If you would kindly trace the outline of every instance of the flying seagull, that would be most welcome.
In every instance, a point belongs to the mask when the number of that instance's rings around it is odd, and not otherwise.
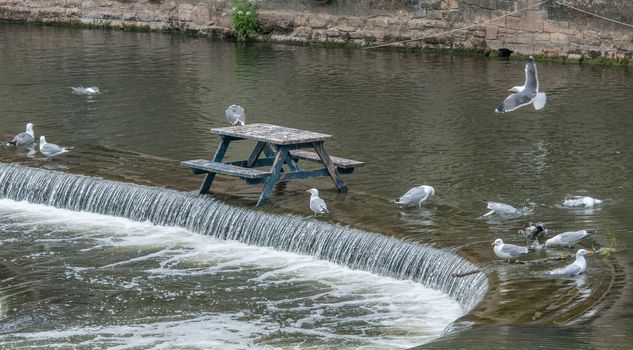
[[[50,157],[58,155],[69,151],[73,149],[73,147],[61,147],[55,144],[49,143],[46,142],[45,137],[44,135],[40,136],[40,141],[39,145],[40,151],[43,155]]]
[[[33,145],[34,141],[33,123],[28,123],[26,126],[26,131],[18,134],[11,140],[13,141],[9,141],[8,144],[18,146],[29,146]]]
[[[535,109],[538,110],[544,108],[547,99],[545,92],[539,92],[539,85],[536,66],[533,57],[530,56],[525,66],[526,78],[523,86],[515,86],[509,90],[515,92],[508,96],[495,111],[498,113],[510,112],[529,104],[533,104]]]
[[[580,230],[578,231],[572,231],[564,232],[553,237],[549,239],[545,242],[546,247],[558,245],[556,246],[567,246],[569,247],[584,238],[591,234],[586,230]]]
[[[245,125],[245,113],[244,108],[238,105],[233,104],[228,107],[225,112],[225,117],[226,121],[232,125],[238,125],[242,126]]]
[[[314,188],[305,191],[311,193],[310,201],[309,204],[310,208],[315,214],[320,213],[320,214],[329,212],[327,208],[326,204],[318,195],[318,190]]]
[[[501,239],[497,239],[491,244],[495,246],[493,249],[495,254],[500,258],[507,260],[515,259],[519,256],[523,254],[528,254],[528,248],[515,245],[511,244],[504,244]]]
[[[564,267],[553,270],[549,272],[550,275],[565,276],[574,276],[578,275],[582,273],[586,270],[586,263],[585,256],[589,256],[593,255],[593,251],[588,251],[584,249],[579,249],[576,254],[576,258],[574,262]]]
[[[435,191],[433,187],[426,185],[423,185],[409,189],[404,195],[403,195],[398,199],[393,202],[400,205],[413,205],[417,204],[419,208],[423,202],[426,201],[429,197],[435,194]]]

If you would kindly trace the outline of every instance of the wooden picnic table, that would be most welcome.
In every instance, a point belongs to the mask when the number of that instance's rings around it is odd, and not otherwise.
[[[182,162],[181,166],[190,168],[196,174],[207,174],[199,190],[200,194],[207,193],[211,186],[217,173],[239,177],[250,184],[264,183],[257,205],[265,203],[271,195],[275,183],[282,181],[298,180],[314,177],[327,176],[331,177],[339,192],[347,192],[347,187],[339,174],[351,173],[355,168],[363,165],[364,163],[348,159],[329,156],[324,147],[324,142],[332,138],[332,135],[262,123],[216,128],[211,129],[212,133],[219,135],[221,140],[212,160],[197,159]],[[255,140],[257,143],[247,159],[242,161],[222,162],[230,143],[238,140]],[[301,159],[323,165],[322,168],[315,169],[301,170],[298,163]],[[267,170],[255,169],[269,166]],[[303,150],[312,148],[315,152]],[[282,168],[285,164],[287,169]]]

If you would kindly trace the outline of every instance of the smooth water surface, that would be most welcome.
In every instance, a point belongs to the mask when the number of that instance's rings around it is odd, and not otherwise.
[[[180,160],[210,157],[218,141],[207,129],[224,125],[223,111],[234,102],[246,108],[247,122],[264,122],[333,134],[335,138],[325,144],[330,154],[364,161],[368,164],[345,178],[351,192],[339,195],[327,179],[291,183],[278,187],[265,211],[310,216],[305,188],[318,187],[332,212],[325,220],[448,249],[482,267],[491,282],[488,294],[476,308],[455,323],[448,334],[427,346],[455,348],[488,344],[494,339],[508,346],[535,342],[549,348],[628,348],[633,322],[631,283],[633,260],[627,249],[633,245],[632,156],[633,105],[630,101],[633,73],[625,69],[537,62],[541,89],[548,94],[548,105],[538,113],[529,106],[499,117],[493,111],[510,88],[524,80],[523,62],[441,54],[310,48],[271,44],[240,45],[174,35],[82,30],[0,24],[0,136],[8,139],[33,121],[36,135],[46,135],[48,141],[77,148],[53,160],[27,156],[25,151],[0,146],[0,161],[193,191],[202,179],[178,167]],[[85,335],[94,327],[120,340],[137,328],[154,335],[153,323],[167,328],[175,321],[174,334],[157,341],[174,341],[175,346],[196,346],[195,339],[177,340],[187,336],[187,319],[171,320],[167,311],[179,310],[202,329],[223,320],[226,327],[208,330],[236,347],[252,345],[273,346],[316,346],[296,343],[294,333],[309,311],[256,312],[259,298],[281,302],[280,294],[292,289],[292,309],[314,297],[321,287],[329,293],[343,289],[340,299],[317,302],[338,304],[354,299],[363,305],[357,329],[345,327],[356,312],[338,309],[330,314],[328,336],[345,338],[349,346],[389,347],[417,345],[439,335],[438,324],[420,325],[429,311],[447,323],[460,312],[435,312],[431,302],[419,314],[410,304],[427,292],[399,295],[398,282],[354,275],[362,286],[333,275],[317,275],[313,269],[344,269],[310,260],[316,267],[294,270],[296,255],[262,265],[240,260],[250,247],[141,226],[129,235],[109,220],[97,228],[82,227],[70,213],[68,223],[46,226],[47,217],[30,218],[38,209],[5,203],[0,209],[3,225],[2,256],[7,263],[6,276],[20,276],[20,296],[31,301],[34,312],[19,312],[4,308],[3,341],[30,344],[61,336],[46,332],[67,328],[72,343],[93,341]],[[582,229],[597,231],[579,246],[595,249],[612,246],[614,236],[621,253],[590,258],[587,274],[576,278],[550,279],[542,273],[567,263],[554,261],[528,266],[499,263],[489,244],[497,237],[514,244],[530,244],[517,233],[526,220],[543,221],[553,233]],[[217,198],[245,207],[253,207],[260,188],[220,176],[213,188]],[[225,302],[196,311],[185,309],[186,299],[205,289],[221,294],[245,287],[242,307]],[[419,184],[434,185],[437,194],[421,208],[397,208],[388,202]],[[182,285],[164,277],[164,270],[187,270],[218,269],[221,288],[187,275]],[[516,218],[481,217],[486,211],[481,199],[504,202],[523,209],[525,214]],[[567,195],[589,195],[606,201],[595,209],[568,209],[561,205]],[[113,292],[111,300],[100,292],[86,300],[80,295],[68,300],[48,290],[76,286]],[[75,252],[96,247],[111,258],[99,263],[81,261]],[[373,318],[368,315],[380,311],[372,295],[405,305]],[[99,86],[102,93],[93,97],[72,95],[70,86]],[[133,318],[126,318],[107,303],[135,303]],[[134,282],[151,284],[141,292],[121,293],[119,286]],[[243,158],[252,145],[244,143],[230,149],[228,158]],[[527,260],[559,256],[566,248],[528,254]],[[49,281],[40,275],[49,264],[59,273]],[[178,242],[194,239],[213,253]],[[49,314],[69,319],[49,328]],[[283,283],[259,281],[259,276],[272,274]],[[414,317],[413,330],[394,322]],[[75,315],[93,309],[84,323]],[[251,291],[261,282],[271,291]],[[178,254],[193,254],[203,261],[182,258]],[[158,235],[154,246],[142,236]],[[241,271],[224,271],[223,261]],[[367,287],[372,297],[354,292]],[[139,239],[143,244],[119,243]],[[253,341],[240,344],[243,335]],[[132,277],[148,274],[141,282]],[[162,302],[171,297],[176,306]],[[225,337],[238,328],[236,337]],[[372,334],[358,341],[358,334]]]

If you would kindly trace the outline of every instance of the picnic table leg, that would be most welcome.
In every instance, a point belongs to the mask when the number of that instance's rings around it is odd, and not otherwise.
[[[336,168],[324,147],[324,142],[314,142],[313,144],[315,150],[321,159],[322,162],[326,169],[327,169],[330,176],[333,180],[339,192],[347,192],[348,189],[342,178],[340,176]]]
[[[282,146],[278,148],[272,168],[271,174],[266,180],[257,205],[258,206],[266,202],[270,196],[273,190],[274,186],[278,179],[281,173],[282,167],[288,156],[289,155],[288,148]]]
[[[252,152],[247,161],[247,165],[246,166],[250,168],[253,167],[254,163],[256,162],[263,150],[266,152],[267,157],[269,155],[265,150],[271,146],[267,143],[262,141],[259,141]]]
[[[286,164],[287,164],[291,171],[300,171],[299,167],[292,157],[288,156],[286,160]],[[263,150],[267,157],[274,157],[276,152],[275,151],[275,146],[268,144],[267,143]],[[284,171],[282,167],[282,172]]]
[[[221,141],[216,150],[213,160],[215,162],[221,162],[225,154],[227,149],[230,142],[230,138],[226,137],[221,137]],[[206,176],[199,190],[199,194],[203,194],[207,193],[210,188],[216,174],[217,173],[209,172]]]

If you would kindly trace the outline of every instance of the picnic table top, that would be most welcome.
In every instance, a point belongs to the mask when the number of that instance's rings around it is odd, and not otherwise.
[[[210,132],[220,135],[229,136],[239,138],[257,140],[279,145],[287,145],[320,141],[324,141],[333,137],[332,135],[285,127],[270,124],[260,123],[254,123],[241,126],[236,126],[217,128],[212,128]]]

